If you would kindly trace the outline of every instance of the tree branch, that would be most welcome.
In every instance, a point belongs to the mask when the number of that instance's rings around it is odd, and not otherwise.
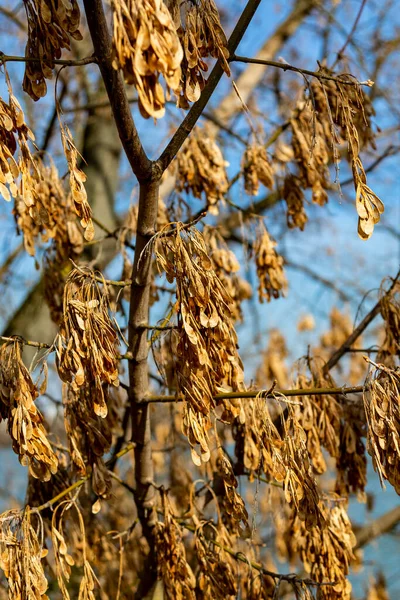
[[[296,67],[285,62],[280,62],[255,58],[244,57],[233,54],[228,60],[231,62],[239,62],[251,64],[257,64],[279,68],[285,71],[293,71],[305,76],[306,75],[322,80],[329,80],[346,85],[356,86],[359,85],[372,87],[374,83],[370,80],[360,82],[356,79],[352,80],[347,80],[340,77],[341,76],[330,75],[317,71],[313,71]]]
[[[150,180],[153,175],[152,163],[145,153],[132,117],[122,77],[120,73],[113,68],[111,59],[112,47],[112,42],[107,25],[102,2],[101,0],[84,0],[84,5],[95,54],[103,79],[110,102],[118,132],[125,152],[133,172],[140,181]]]
[[[362,333],[380,312],[382,299],[375,304],[375,305],[347,339],[340,347],[339,349],[335,351],[323,368],[323,373],[326,374],[334,367]],[[391,286],[384,296],[388,296],[392,291],[395,286],[400,275],[400,270],[393,280]]]
[[[224,72],[221,64],[219,61],[214,67],[199,99],[192,107],[159,158],[157,162],[163,172],[165,171],[193,129],[217,86]],[[228,48],[230,56],[234,53],[240,42],[259,5],[262,0],[249,0],[237,23],[228,41]]]
[[[220,393],[213,396],[213,400],[252,398],[259,396],[263,398],[275,398],[284,402],[286,397],[292,397],[314,395],[344,395],[364,392],[366,388],[362,386],[344,387],[306,388],[282,389],[264,390],[260,389],[247,391]],[[172,395],[153,395],[143,399],[142,404],[159,403],[179,402],[183,399]]]
[[[96,57],[91,56],[80,59],[54,59],[52,63],[56,65],[71,66],[82,66],[90,64],[96,63],[97,61]],[[20,56],[15,56],[7,55],[1,52],[0,53],[0,63],[4,64],[8,62],[21,62],[42,63],[43,61],[41,58]]]

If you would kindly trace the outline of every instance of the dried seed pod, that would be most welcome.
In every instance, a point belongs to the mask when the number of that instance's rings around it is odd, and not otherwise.
[[[114,397],[110,403],[110,397],[107,398],[108,410],[107,416],[103,418],[93,413],[93,396],[97,393],[94,385],[90,385],[74,390],[70,384],[64,384],[63,389],[64,421],[73,470],[81,476],[91,475],[92,489],[97,496],[107,498],[111,490],[111,477],[105,465],[103,457],[111,448],[112,434],[119,422],[118,405]]]
[[[270,330],[268,346],[262,355],[262,362],[256,373],[256,384],[261,389],[266,389],[276,381],[278,388],[285,389],[288,385],[288,370],[285,361],[289,354],[285,339],[281,332],[276,327]]]
[[[244,389],[242,364],[237,349],[237,337],[233,326],[230,308],[232,301],[223,285],[214,272],[207,248],[201,234],[193,228],[189,230],[182,230],[182,224],[178,223],[173,236],[160,234],[154,239],[155,251],[158,267],[165,271],[169,283],[176,279],[178,322],[178,337],[176,364],[178,392],[184,398],[183,421],[183,429],[192,447],[192,458],[196,464],[208,461],[210,457],[207,432],[211,425],[211,415],[216,403],[213,397],[216,393],[229,390],[236,391]],[[244,413],[239,399],[218,401],[223,408],[222,419],[228,421]],[[201,460],[194,448],[198,443],[201,449]]]
[[[228,247],[216,228],[210,226],[206,226],[203,231],[204,240],[209,249],[209,254],[213,268],[217,276],[233,300],[232,307],[232,316],[233,320],[242,320],[242,314],[241,305],[242,301],[251,298],[252,294],[252,289],[249,283],[240,277],[237,273],[240,269],[239,263],[234,253]]]
[[[34,403],[39,394],[37,388],[32,381],[30,374],[22,361],[20,344],[16,341],[4,344],[0,348],[0,417],[8,420],[8,430],[11,437],[14,452],[19,455],[19,459],[22,465],[28,466],[30,475],[43,481],[48,481],[53,473],[57,473],[58,460],[47,438],[42,416]]]
[[[279,255],[275,249],[277,245],[275,241],[269,234],[266,228],[263,225],[259,230],[258,234],[253,246],[253,251],[255,258],[259,283],[258,293],[261,304],[265,297],[269,303],[272,298],[278,298],[286,293],[287,287],[287,282],[283,267],[284,262],[283,257]]]
[[[159,575],[163,582],[164,586],[164,592],[166,600],[174,600],[177,598],[184,598],[190,600],[195,600],[196,596],[195,591],[196,580],[192,570],[187,560],[185,547],[182,539],[181,528],[174,518],[170,504],[166,493],[162,493],[163,522],[158,521],[155,526],[155,544],[157,560],[157,568]]]
[[[178,191],[184,190],[188,193],[192,193],[195,198],[201,199],[204,193],[208,206],[208,210],[210,214],[218,214],[218,202],[223,200],[228,188],[228,181],[226,171],[227,164],[223,157],[221,150],[213,138],[209,136],[206,129],[200,131],[198,127],[190,135],[176,158],[177,186]]]
[[[225,524],[231,533],[240,533],[241,529],[239,525],[241,523],[248,528],[248,514],[243,500],[241,496],[237,491],[238,483],[237,479],[234,474],[232,466],[229,460],[225,455],[219,444],[218,456],[216,462],[216,469],[214,472],[214,491],[219,500],[219,505],[223,518]]]
[[[181,64],[183,56],[183,50],[171,15],[163,0],[112,0],[114,36],[113,34],[113,65],[115,69],[122,68],[126,83],[135,85],[139,96],[139,107],[143,117],[161,118],[165,113],[165,96],[163,88],[159,80],[159,74],[164,77],[168,88],[178,92],[181,84]]]
[[[47,89],[45,79],[51,79],[53,74],[54,60],[61,58],[63,48],[71,50],[71,39],[82,40],[82,36],[79,31],[80,11],[77,0],[70,0],[54,4],[51,0],[24,0],[28,21],[28,40],[25,52],[27,58],[40,58],[39,62],[30,61],[26,63],[23,88],[30,96],[35,101],[46,95]]]
[[[326,527],[322,530],[318,527],[309,527],[296,516],[292,522],[290,536],[294,552],[298,552],[306,570],[311,575],[312,579],[318,582],[331,582],[334,584],[318,587],[318,597],[322,600],[350,600],[352,586],[346,578],[349,571],[350,562],[354,559],[353,549],[356,544],[356,539],[352,529],[350,520],[343,504],[337,503],[334,507],[325,509],[326,519]]]
[[[272,166],[268,159],[265,147],[260,144],[254,143],[247,146],[242,158],[242,162],[241,164],[244,180],[245,192],[250,195],[257,196],[259,192],[259,184],[261,183],[272,190],[274,183]]]
[[[83,237],[80,231],[72,205],[71,195],[66,195],[56,167],[51,160],[48,167],[39,156],[35,155],[32,159],[31,168],[25,173],[23,194],[20,190],[15,201],[15,207],[14,212],[18,229],[23,232],[25,249],[32,257],[35,253],[35,242],[39,236],[43,242],[53,239],[59,263],[73,255],[77,255],[83,251]]]
[[[400,394],[400,373],[398,369],[391,369],[381,364],[377,364],[370,360],[366,359],[374,368],[371,374],[366,381],[366,390],[363,395],[368,427],[367,438],[367,450],[372,457],[374,469],[378,472],[382,486],[384,478],[389,481],[400,496],[400,406],[398,401]]]
[[[283,195],[287,205],[287,224],[290,229],[297,227],[302,231],[303,231],[308,219],[307,215],[304,209],[304,195],[299,182],[298,178],[292,175],[287,175],[284,180]]]
[[[28,600],[48,600],[46,593],[48,585],[44,572],[44,567],[41,560],[46,556],[47,552],[43,547],[43,541],[38,534],[37,528],[32,525],[30,508],[26,506],[23,512],[16,510],[10,510],[0,515],[0,566],[7,580],[9,600],[15,600],[21,598]],[[40,530],[42,523],[39,516]]]
[[[79,588],[79,600],[96,600],[94,593],[94,589],[100,586],[99,582],[87,558],[87,546],[85,526],[83,518],[80,509],[75,501],[68,501],[59,503],[53,512],[51,534],[54,553],[56,575],[58,584],[64,600],[71,600],[67,586],[71,576],[71,569],[76,562],[73,556],[68,552],[67,537],[65,524],[67,513],[71,508],[75,508],[77,519],[77,524],[76,531],[74,536],[75,540],[74,549],[79,548],[83,573]]]
[[[223,524],[219,522],[218,526],[207,529],[207,534],[210,529],[210,537],[204,535],[204,530],[207,526],[207,522],[200,522],[196,521],[195,544],[195,551],[197,556],[199,568],[197,586],[198,593],[195,597],[204,600],[211,598],[218,600],[225,600],[237,597],[238,585],[236,574],[236,565],[228,553],[224,552],[223,547],[232,547],[232,541],[231,537]],[[208,540],[211,537],[218,545],[213,546]]]
[[[349,159],[351,166],[356,194],[356,207],[358,215],[358,233],[361,239],[367,240],[372,234],[374,227],[380,220],[380,216],[384,211],[384,205],[378,196],[368,187],[366,173],[359,155],[362,147],[367,144],[374,146],[374,136],[371,126],[371,116],[373,112],[370,101],[364,91],[355,81],[353,77],[347,74],[341,74],[340,79],[351,81],[353,85],[348,85],[338,82],[324,81],[313,85],[314,100],[315,108],[319,115],[324,115],[325,125],[326,130],[330,130],[334,145],[338,143],[335,131],[339,127],[348,145]]]
[[[12,197],[16,198],[19,193],[24,195],[27,204],[30,204],[31,193],[29,183],[31,168],[35,169],[29,145],[29,140],[33,142],[35,138],[32,132],[26,124],[24,114],[20,105],[13,93],[9,76],[5,69],[6,80],[9,96],[8,104],[0,97],[0,192],[6,201],[10,201]],[[15,158],[13,158],[18,148],[20,154]],[[17,180],[21,175],[21,181]]]
[[[71,133],[67,125],[60,123],[61,129],[61,136],[64,152],[67,160],[70,178],[70,184],[72,197],[76,213],[80,219],[80,223],[85,230],[84,238],[88,241],[92,240],[94,236],[94,228],[92,220],[92,211],[87,200],[87,194],[84,185],[86,178],[85,174],[78,166],[78,152],[74,144]]]
[[[182,72],[181,93],[178,97],[178,105],[182,108],[188,108],[188,103],[197,101],[205,85],[205,79],[203,73],[208,71],[208,66],[204,59],[211,56],[220,60],[226,74],[230,77],[230,69],[227,60],[229,56],[226,37],[220,22],[218,10],[213,0],[200,0],[196,2],[188,3],[185,9],[184,23],[180,23],[180,15],[176,14],[177,27],[184,53],[182,64]]]
[[[400,286],[397,282],[391,293],[388,294],[381,285],[380,296],[380,305],[381,315],[384,322],[385,337],[383,342],[379,349],[377,357],[377,362],[382,362],[387,366],[394,367],[394,357],[399,354],[400,350]]]
[[[83,270],[74,269],[70,274],[64,288],[63,310],[64,314],[57,346],[57,366],[60,377],[64,382],[71,383],[73,390],[77,392],[81,388],[91,390],[91,402],[94,413],[103,418],[107,415],[108,384],[118,386],[118,357],[117,352],[118,338],[110,318],[106,285],[101,289],[91,270],[87,268]]]

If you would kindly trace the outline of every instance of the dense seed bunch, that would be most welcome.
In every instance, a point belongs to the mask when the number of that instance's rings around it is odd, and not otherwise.
[[[270,236],[266,228],[262,226],[259,231],[253,247],[259,283],[258,291],[259,299],[261,304],[265,298],[269,302],[272,298],[278,298],[286,292],[287,288],[287,282],[283,267],[284,261],[282,256],[277,253],[276,248],[277,244],[274,239]]]
[[[86,175],[78,166],[78,152],[74,144],[71,133],[67,125],[60,122],[61,132],[61,137],[65,156],[67,160],[70,178],[70,186],[73,203],[76,213],[80,219],[80,223],[85,230],[84,238],[89,241],[93,239],[94,235],[94,228],[92,220],[92,211],[87,199],[87,194],[84,185],[86,179]]]
[[[328,166],[330,155],[330,147],[332,144],[331,136],[326,137],[326,131],[322,123],[318,120],[314,118],[311,109],[307,107],[300,111],[296,118],[291,120],[292,138],[292,146],[294,154],[294,158],[298,166],[301,185],[304,189],[312,189],[312,201],[322,206],[328,201],[327,191],[330,181]]]
[[[51,0],[24,0],[28,21],[28,40],[25,53],[27,58],[40,58],[37,62],[30,61],[26,63],[25,74],[23,84],[23,88],[30,96],[35,101],[46,94],[47,88],[45,79],[52,79],[55,58],[60,60],[63,48],[70,50],[71,46],[71,39],[82,40],[82,36],[79,31],[80,11],[77,0],[71,0],[55,3]]]
[[[6,79],[9,96],[8,104],[0,97],[0,192],[6,201],[10,201],[11,197],[16,198],[19,193],[26,197],[29,204],[30,193],[29,183],[25,183],[25,178],[30,172],[32,167],[34,168],[32,157],[28,142],[35,139],[33,133],[26,124],[24,114],[20,105],[13,93],[10,80],[6,71]],[[16,158],[13,156],[19,151]],[[21,181],[17,180],[21,175]]]
[[[177,190],[180,191],[184,190],[188,193],[192,193],[195,198],[201,199],[204,194],[208,207],[209,214],[218,214],[218,202],[223,200],[225,195],[228,190],[228,182],[226,170],[227,163],[225,160],[219,147],[213,138],[209,136],[206,129],[202,130],[196,129],[189,137],[176,158],[177,184]]]
[[[99,587],[99,582],[92,568],[87,556],[88,552],[86,534],[84,521],[80,510],[76,502],[65,501],[58,504],[52,515],[51,534],[54,556],[57,581],[63,600],[71,600],[68,584],[70,580],[73,566],[82,566],[83,572],[79,585],[78,600],[97,600],[93,590]],[[77,517],[75,525],[67,528],[68,511],[74,507]],[[75,551],[74,555],[79,554],[79,562],[69,553],[68,540],[68,533],[72,537],[74,543],[71,550]]]
[[[107,416],[103,418],[93,413],[93,399],[97,392],[95,385],[91,384],[74,390],[70,384],[64,384],[63,389],[64,421],[73,471],[81,476],[91,475],[92,489],[97,496],[104,498],[108,497],[111,489],[111,478],[104,461],[103,457],[111,448],[113,430],[119,422],[118,403],[114,397],[107,396]]]
[[[25,187],[29,187],[29,193],[18,194],[15,203],[15,213],[18,229],[23,232],[25,249],[32,257],[35,253],[35,240],[40,237],[42,242],[46,242],[50,239],[54,241],[54,246],[60,260],[70,256],[79,254],[83,249],[83,237],[76,221],[75,213],[71,205],[71,196],[66,194],[56,168],[52,161],[48,167],[39,156],[33,156],[32,167],[29,172],[29,180],[25,176]]]
[[[327,451],[330,456],[336,460],[337,477],[334,490],[342,496],[348,496],[350,492],[357,493],[360,500],[364,498],[364,490],[366,483],[366,464],[365,447],[361,439],[365,432],[362,423],[363,419],[360,409],[339,403],[335,396],[326,394],[303,396],[299,399],[302,404],[295,406],[294,411],[305,432],[307,449],[312,465],[313,471],[317,474],[324,474],[327,469],[323,448]],[[317,365],[316,361],[309,360],[310,376],[308,377],[303,373],[299,373],[294,387],[302,389],[335,387],[335,383],[329,375],[324,375]]]
[[[367,443],[367,450],[372,457],[374,469],[378,472],[382,485],[384,479],[388,480],[400,496],[400,407],[399,403],[400,389],[400,373],[398,369],[391,369],[380,364],[376,364],[368,360],[375,369],[365,384],[370,388],[364,392],[364,403],[368,426]]]
[[[294,408],[296,414],[306,434],[307,439],[306,443],[313,467],[316,473],[321,474],[326,471],[326,463],[321,449],[324,448],[328,451],[329,455],[335,458],[338,457],[342,411],[341,407],[335,397],[327,395],[313,395],[301,397],[301,405]],[[295,387],[301,389],[327,387],[332,387],[334,384],[331,378],[325,379],[319,372],[314,372],[309,379],[303,374],[298,375]]]
[[[108,384],[118,386],[118,362],[117,349],[118,339],[109,314],[107,291],[104,284],[104,293],[100,288],[89,269],[81,270],[75,269],[70,273],[65,286],[63,304],[63,321],[58,339],[57,352],[57,366],[60,377],[64,382],[71,383],[73,389],[76,393],[81,389],[91,390],[90,403],[95,414],[103,418],[107,415]]]
[[[164,492],[162,495],[163,515],[163,522],[158,521],[155,526],[155,542],[157,561],[157,568],[159,575],[163,582],[165,598],[169,600],[181,599],[182,600],[195,600],[196,596],[195,592],[196,580],[192,570],[187,560],[185,547],[182,539],[181,528],[175,521],[168,498]]]
[[[289,410],[289,417],[282,423],[283,431],[279,432],[271,417],[266,400],[259,395],[257,398],[246,401],[244,422],[236,425],[234,432],[235,444],[235,451],[239,464],[252,474],[263,472],[268,478],[272,478],[283,484],[286,501],[295,508],[297,514],[311,526],[316,524],[323,525],[324,519],[320,509],[320,502],[318,488],[312,472],[312,466],[306,443],[307,439],[305,432],[292,410]]]
[[[287,205],[287,224],[290,229],[298,227],[302,232],[308,220],[307,215],[304,209],[304,194],[301,188],[300,181],[296,176],[290,174],[285,177],[283,189],[283,197]]]
[[[217,545],[213,546],[208,540],[206,535],[204,534],[207,529],[207,521],[198,522],[196,521],[195,544],[195,549],[199,567],[196,598],[202,600],[206,600],[210,598],[214,600],[230,600],[237,597],[238,587],[238,583],[236,573],[236,566],[229,554],[223,551],[219,546],[232,548],[232,540],[227,530],[221,522],[211,530],[212,539]]]
[[[249,283],[237,274],[240,269],[239,263],[234,253],[230,250],[220,234],[215,228],[209,226],[204,228],[203,234],[205,242],[209,250],[209,255],[212,262],[213,269],[230,296],[233,302],[231,307],[233,320],[241,320],[242,316],[241,302],[252,297],[252,289]]]
[[[0,567],[7,579],[9,600],[50,600],[46,594],[48,584],[44,572],[44,567],[41,560],[46,556],[47,552],[43,547],[43,542],[31,522],[31,514],[28,505],[22,513],[17,510],[10,510],[0,515]]]
[[[113,37],[114,68],[123,70],[125,81],[135,86],[139,96],[139,107],[143,117],[161,118],[165,113],[165,94],[158,76],[163,75],[168,87],[177,93],[181,84],[181,63],[183,56],[183,50],[174,24],[170,12],[162,0],[112,0],[114,33]]]
[[[194,102],[198,100],[205,85],[205,79],[203,73],[208,71],[207,58],[211,57],[219,59],[226,74],[230,77],[230,69],[227,60],[229,56],[226,37],[220,22],[218,10],[213,0],[198,0],[194,2],[189,1],[183,3],[181,11],[178,3],[171,2],[174,18],[183,49],[181,94],[178,98],[178,106],[188,109],[188,102]]]
[[[241,166],[244,179],[244,185],[246,193],[253,196],[257,196],[259,192],[259,184],[261,183],[266,187],[273,190],[274,181],[273,177],[274,175],[272,165],[268,159],[265,147],[260,144],[254,143],[247,146],[242,158]]]
[[[223,285],[214,272],[202,234],[194,229],[183,232],[179,223],[173,236],[166,236],[161,233],[155,240],[155,250],[158,267],[165,271],[169,283],[176,279],[179,340],[177,346],[177,382],[179,394],[184,398],[183,429],[192,447],[192,457],[196,464],[200,464],[200,458],[195,450],[195,445],[200,444],[201,458],[204,462],[209,461],[210,455],[207,438],[207,431],[211,425],[210,417],[216,403],[213,397],[216,393],[228,390],[236,391],[244,389],[243,380],[243,368],[237,349],[237,336],[232,323],[230,306],[232,301]],[[231,421],[233,417],[243,414],[240,401],[233,399],[220,401],[223,411],[221,419]]]
[[[348,85],[338,82],[325,81],[322,83],[313,85],[314,102],[317,113],[322,115],[326,123],[326,128],[330,128],[335,133],[335,128],[339,127],[343,138],[347,141],[348,146],[349,160],[351,165],[356,193],[356,207],[358,215],[358,233],[361,239],[367,239],[372,235],[374,227],[379,221],[384,209],[384,205],[377,195],[368,187],[366,173],[359,155],[362,147],[369,143],[373,145],[373,135],[370,118],[372,113],[370,102],[359,85]],[[343,73],[339,78],[354,82],[353,77]],[[337,143],[338,139],[335,135],[332,142]]]
[[[39,394],[38,390],[32,380],[29,372],[22,361],[20,344],[16,341],[1,346],[0,351],[0,418],[8,421],[8,430],[11,437],[14,452],[19,455],[19,459],[22,465],[28,466],[30,475],[44,481],[48,481],[52,474],[56,473],[58,465],[57,458],[47,438],[42,416],[34,403]]]
[[[285,361],[289,353],[284,336],[281,333],[276,327],[270,330],[268,346],[262,355],[262,361],[256,373],[256,384],[261,389],[266,389],[276,381],[278,388],[286,388],[288,385],[288,370]]]
[[[349,571],[350,562],[354,559],[353,549],[356,543],[356,539],[351,527],[351,523],[344,506],[337,503],[333,508],[326,509],[326,526],[322,530],[318,527],[309,528],[302,520],[295,517],[291,527],[291,534],[294,552],[298,552],[307,573],[311,575],[312,579],[318,582],[331,582],[335,585],[321,586],[318,590],[318,600],[350,600],[352,586],[346,578]]]
[[[377,361],[385,363],[387,366],[394,367],[395,356],[399,354],[400,350],[400,285],[397,283],[390,294],[385,293],[381,288],[380,301],[381,315],[384,322],[385,337],[383,342],[379,349]]]
[[[231,534],[240,535],[245,528],[248,527],[248,513],[246,509],[244,501],[238,491],[238,481],[234,473],[231,462],[222,450],[222,444],[216,435],[216,439],[218,451],[212,454],[211,464],[213,468],[213,488],[223,522]]]

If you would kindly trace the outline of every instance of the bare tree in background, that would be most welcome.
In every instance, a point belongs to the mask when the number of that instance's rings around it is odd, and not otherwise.
[[[23,243],[5,251],[0,281],[15,291],[15,266],[24,253],[35,258],[40,275],[19,307],[7,312],[0,350],[0,415],[19,460],[29,473],[25,506],[3,511],[1,522],[0,598],[136,598],[273,599],[287,597],[334,600],[354,598],[348,576],[353,566],[362,564],[361,548],[398,525],[400,510],[396,506],[372,523],[354,526],[348,515],[349,501],[371,502],[367,489],[367,456],[381,480],[400,492],[399,274],[387,273],[375,303],[354,328],[347,311],[331,308],[328,328],[288,372],[289,344],[270,312],[272,327],[256,367],[246,375],[244,367],[253,361],[239,352],[237,326],[251,338],[251,311],[291,294],[286,269],[296,270],[329,289],[342,301],[362,301],[357,278],[326,278],[300,252],[296,261],[282,252],[277,241],[298,240],[316,223],[329,236],[328,198],[343,201],[343,220],[352,220],[354,237],[370,244],[381,228],[394,238],[400,234],[384,221],[385,200],[370,180],[399,151],[393,139],[397,127],[396,84],[386,85],[397,66],[399,44],[388,20],[395,3],[387,1],[383,12],[363,1],[349,15],[341,3],[298,0],[267,39],[257,39],[270,9],[257,0],[249,0],[244,8],[216,6],[213,0],[177,3],[158,0],[88,0],[59,3],[24,0],[25,14],[17,8],[0,8],[1,19],[19,33],[6,44],[23,54],[0,54],[5,92],[0,98],[0,194],[12,204],[13,219]],[[321,48],[321,61],[312,69],[294,43],[285,58],[277,56],[308,22]],[[361,51],[356,38],[368,11],[376,18],[366,54]],[[383,574],[368,583],[366,600],[389,598]],[[318,308],[311,302],[310,311],[298,320],[299,336],[314,329]],[[143,146],[152,140],[166,144],[156,159],[149,157]],[[374,104],[390,109],[377,127]],[[254,35],[252,56],[238,54],[242,46]],[[218,84],[226,85],[226,95],[215,100]],[[37,110],[44,102],[49,109],[48,120]],[[380,314],[379,326],[371,332],[371,325]],[[36,404],[46,397],[43,414]]]

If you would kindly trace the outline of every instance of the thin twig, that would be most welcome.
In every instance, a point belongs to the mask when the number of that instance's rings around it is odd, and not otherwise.
[[[10,342],[14,342],[16,341],[22,344],[22,345],[29,346],[41,349],[49,349],[53,346],[46,343],[44,343],[35,341],[25,340],[23,337],[16,335],[14,336],[8,337],[4,336],[0,336],[0,342],[8,343]]]
[[[380,312],[382,299],[381,298],[347,339],[333,354],[323,368],[323,374],[325,375],[338,363],[341,358],[354,343],[357,339]],[[400,275],[400,270],[393,280],[391,285],[384,297],[386,297],[391,293],[395,286]]]
[[[332,70],[336,65],[343,57],[343,55],[355,32],[364,9],[366,4],[366,0],[362,0],[360,7],[355,20],[351,29],[343,45],[337,53],[337,57],[334,64]]]
[[[234,54],[229,59],[230,62],[240,62],[252,64],[257,64],[279,68],[285,71],[293,71],[305,76],[307,75],[319,79],[329,80],[346,85],[357,86],[364,86],[371,87],[375,84],[370,80],[365,81],[351,80],[344,79],[339,76],[331,75],[318,71],[313,71],[293,66],[288,63],[240,56]]]
[[[170,141],[160,156],[157,162],[162,172],[165,171],[193,129],[208,103],[224,73],[221,62],[217,62],[212,71],[198,101],[192,107],[186,116]],[[228,41],[228,50],[230,55],[234,54],[261,1],[262,0],[248,0],[247,4],[242,13]]]
[[[52,63],[56,65],[71,66],[82,66],[90,64],[97,63],[97,60],[95,56],[91,56],[76,60],[70,59],[54,59]],[[0,51],[0,63],[4,64],[8,62],[21,62],[40,63],[44,62],[42,59],[34,57],[16,56],[7,55]]]
[[[256,390],[221,393],[213,396],[213,400],[233,399],[238,398],[249,399],[259,396],[263,398],[273,398],[284,401],[289,397],[315,395],[344,395],[363,392],[366,386],[357,386],[347,387],[324,387],[282,389],[266,390]],[[142,403],[158,403],[181,402],[182,398],[172,395],[152,395],[144,399]]]

